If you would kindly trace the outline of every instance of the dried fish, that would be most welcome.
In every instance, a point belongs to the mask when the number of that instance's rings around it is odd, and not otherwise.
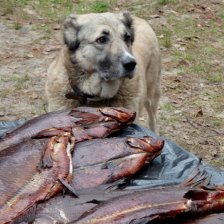
[[[82,141],[82,139],[86,139],[86,134],[90,138],[100,137],[104,137],[113,132],[121,129],[124,125],[132,122],[135,118],[135,112],[128,110],[124,108],[100,108],[80,107],[69,110],[64,110],[48,113],[32,119],[28,121],[23,125],[8,133],[0,140],[0,151],[31,138],[36,137],[43,137],[47,134],[52,136],[56,135],[62,131],[68,131],[74,128],[72,131],[76,133],[77,141]],[[49,131],[50,128],[51,134]]]
[[[9,133],[0,141],[0,195],[3,195],[0,204],[0,224],[14,222],[18,223],[25,220],[29,221],[34,218],[35,208],[36,204],[49,198],[59,192],[62,188],[62,183],[72,182],[72,162],[71,151],[73,150],[75,142],[79,142],[88,139],[100,137],[105,137],[109,134],[121,129],[124,125],[133,121],[135,117],[135,113],[123,108],[101,108],[97,109],[85,107],[81,108],[76,108],[68,112],[63,111],[50,113],[39,117],[29,121],[20,127]],[[41,151],[45,148],[43,155],[41,157]],[[38,164],[41,169],[37,169]]]
[[[137,172],[148,162],[160,154],[164,144],[164,140],[158,140],[148,137],[137,138],[131,137],[118,138],[98,139],[84,142],[76,144],[75,153],[73,159],[74,169],[73,180],[71,184],[76,190],[80,190],[86,194],[89,193],[90,197],[87,194],[87,198],[90,198],[94,199],[95,194],[93,193],[96,189],[89,189],[92,187],[97,187],[101,184],[105,183],[112,182],[118,179],[131,176]],[[88,200],[88,199],[83,199],[83,195],[80,195],[82,199],[78,200],[70,196],[63,197],[59,196],[39,205],[35,223],[53,223],[57,222],[62,223],[66,223],[74,219],[78,219],[84,212],[96,206],[94,203],[83,203],[82,201]],[[100,196],[104,193],[100,191]],[[103,196],[103,200],[108,197]],[[85,187],[87,190],[82,191]],[[96,197],[98,201],[100,197]]]
[[[113,198],[102,203],[87,211],[77,220],[69,223],[84,224],[90,223],[93,224],[101,224],[138,223],[143,222],[146,223],[161,223],[162,220],[172,218],[175,224],[174,217],[184,215],[189,217],[193,217],[198,214],[208,214],[214,212],[222,212],[224,209],[224,191],[222,186],[211,189],[204,188],[206,189],[198,188],[192,189],[180,187],[172,187],[152,189],[133,193]]]
[[[162,149],[164,144],[164,140],[157,140],[153,138],[148,136],[149,137],[136,138],[132,137],[100,139],[93,140],[79,143],[76,145],[75,154],[73,158],[74,170],[74,177],[72,182],[72,186],[76,189],[79,189],[95,187],[101,184],[108,183],[112,182],[125,177],[129,177],[137,172],[142,169],[145,164],[150,162],[156,157],[160,155]]]
[[[9,159],[5,161],[3,156],[2,156],[3,168],[1,164],[1,180],[0,191],[6,195],[1,203],[0,214],[0,224],[25,221],[31,221],[34,217],[35,211],[35,207],[37,203],[48,199],[60,191],[63,187],[59,180],[62,179],[70,182],[72,177],[72,162],[71,151],[74,147],[74,140],[72,137],[64,136],[56,136],[51,138],[45,147],[45,152],[42,159],[42,168],[40,171],[34,170],[34,166],[30,165],[31,162],[37,162],[38,154],[33,155],[39,143],[36,143],[35,140],[31,140],[28,144],[34,145],[35,150],[30,150],[31,155],[25,156],[25,160],[31,158],[27,164],[30,168],[24,167],[24,170],[21,164],[24,164],[24,157],[17,157],[19,151],[24,150],[24,146],[16,147],[15,153],[10,155]],[[3,170],[4,165],[7,168],[7,162],[12,168],[14,164],[13,162],[17,163],[16,169],[20,166],[20,173],[18,178],[15,173],[12,173],[13,169]],[[6,171],[6,175],[11,173],[10,177],[16,176],[15,179],[6,180],[7,176],[2,180],[3,171]],[[25,178],[21,176],[25,173]],[[19,181],[19,177],[23,180]],[[29,146],[26,144],[25,148]]]

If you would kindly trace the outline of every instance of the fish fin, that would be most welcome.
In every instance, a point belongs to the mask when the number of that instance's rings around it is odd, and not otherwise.
[[[195,182],[195,178],[198,178],[201,174],[201,172],[199,168],[197,167],[196,167],[189,176],[189,177],[182,182],[179,186],[181,187],[185,187],[190,186]]]
[[[65,187],[67,188],[65,189],[67,189],[77,198],[79,197],[77,195],[74,188],[67,182],[63,179],[61,178],[60,178],[58,179],[61,184]]]
[[[69,135],[70,132],[71,134],[72,128],[70,127],[64,127],[62,128],[51,128],[43,130],[38,133],[33,137],[31,137],[35,139],[44,138],[51,137],[59,135]]]
[[[38,170],[41,171],[43,169],[47,168],[51,168],[53,165],[53,161],[50,154],[44,154],[44,155],[41,159],[38,165]]]
[[[108,192],[120,189],[120,185],[124,184],[126,180],[126,178],[122,178],[118,180],[110,180],[110,177],[105,183],[101,184],[100,189],[104,190],[103,191],[108,193]],[[111,177],[112,179],[112,176]],[[112,181],[114,182],[111,182]]]
[[[39,163],[37,167],[39,171],[40,171],[46,168],[51,168],[53,165],[53,160],[51,156],[51,154],[53,151],[54,144],[55,138],[56,137],[52,137],[45,145],[43,149],[42,150],[42,155]]]
[[[189,187],[193,188],[197,187],[199,188],[209,186],[211,178],[211,177],[205,170],[201,171],[199,167],[202,161],[200,158],[198,162],[196,165],[196,167],[189,176],[189,177],[180,184],[178,185],[181,187]]]
[[[99,121],[99,115],[98,115],[91,113],[83,111],[72,110],[69,114],[71,116],[75,116],[73,117],[78,118],[80,119],[75,122],[78,125],[85,125],[95,123],[98,119]]]
[[[36,205],[33,205],[32,207],[27,210],[25,214],[22,214],[17,217],[13,220],[12,224],[18,224],[23,222],[28,223],[32,223],[34,221],[36,214],[36,207],[37,209]]]

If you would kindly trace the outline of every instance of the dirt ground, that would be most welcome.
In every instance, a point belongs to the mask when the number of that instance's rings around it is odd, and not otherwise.
[[[162,86],[163,92],[158,113],[159,134],[172,140],[187,150],[192,152],[211,164],[224,169],[224,64],[223,60],[224,54],[224,1],[220,0],[178,1],[171,0],[154,7],[154,1],[142,1],[138,4],[133,1],[119,1],[109,10],[116,11],[126,9],[148,20],[154,29],[160,41],[162,57]],[[0,97],[1,101],[0,108],[0,120],[6,121],[24,118],[29,118],[46,112],[46,105],[44,93],[44,85],[48,66],[61,44],[61,36],[60,21],[48,23],[48,17],[42,15],[28,4],[19,7],[19,14],[15,8],[12,12],[1,6],[6,1],[0,4]]]

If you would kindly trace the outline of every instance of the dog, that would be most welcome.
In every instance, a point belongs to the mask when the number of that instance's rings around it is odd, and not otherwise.
[[[47,79],[45,89],[48,106],[48,111],[53,111],[65,108],[70,108],[78,106],[121,106],[136,111],[136,122],[155,131],[156,129],[156,114],[161,92],[160,87],[160,76],[161,71],[160,52],[158,41],[154,32],[148,23],[144,20],[131,15],[127,12],[119,13],[93,13],[81,15],[71,14],[65,20],[63,30],[64,43],[59,53],[48,69]]]

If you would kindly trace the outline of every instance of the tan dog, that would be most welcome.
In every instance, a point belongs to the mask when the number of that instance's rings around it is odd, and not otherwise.
[[[69,108],[82,105],[95,106],[122,106],[136,111],[138,115],[136,119],[137,123],[143,123],[139,120],[144,120],[143,125],[155,131],[156,125],[156,114],[160,93],[160,52],[157,39],[154,32],[146,21],[136,17],[132,17],[129,13],[122,13],[118,14],[110,13],[100,13],[102,14],[71,15],[67,18],[64,24],[64,44],[58,56],[49,67],[46,86],[46,93],[48,104],[48,110],[52,111],[64,108]],[[138,118],[146,115],[145,119]]]

